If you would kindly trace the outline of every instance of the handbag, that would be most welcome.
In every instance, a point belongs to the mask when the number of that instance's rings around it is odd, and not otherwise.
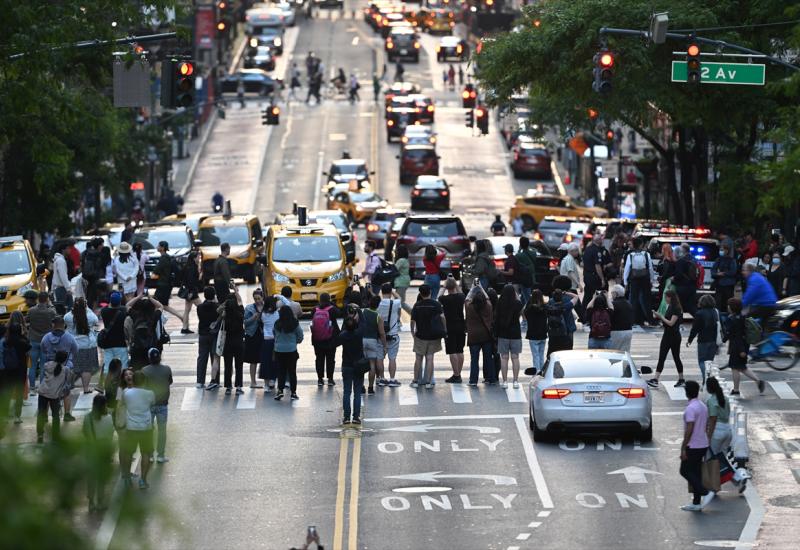
[[[220,327],[218,332],[214,350],[214,353],[218,356],[223,356],[224,352],[226,340],[226,332],[225,323],[224,319],[220,322]]]
[[[116,313],[113,321],[109,327],[104,327],[97,335],[96,339],[97,343],[97,347],[103,349],[107,349],[112,346],[107,346],[107,341],[109,332],[114,329],[118,321],[120,316],[123,312],[121,310]]]
[[[64,376],[64,381],[59,389],[58,394],[60,398],[64,398],[70,394],[72,389],[75,377],[73,372],[71,368],[63,366]]]
[[[717,349],[721,347],[723,343],[723,336],[721,322],[718,310],[715,309],[716,325],[717,330],[716,335],[716,343]]]
[[[357,374],[363,375],[369,372],[371,368],[371,364],[370,360],[365,358],[360,358],[362,359],[357,360],[355,364]]]
[[[181,299],[187,299],[189,295],[189,289],[184,285],[182,285],[179,289],[177,293],[177,297]]]
[[[702,463],[702,483],[705,488],[711,491],[718,492],[720,491],[720,461],[716,457],[712,457]]]

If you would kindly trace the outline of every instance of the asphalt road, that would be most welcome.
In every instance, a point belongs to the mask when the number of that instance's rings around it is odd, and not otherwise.
[[[168,464],[155,467],[149,492],[134,495],[154,504],[151,524],[133,534],[115,531],[114,510],[102,520],[100,547],[128,547],[129,536],[144,537],[161,549],[283,549],[302,543],[308,525],[315,525],[326,548],[337,550],[451,548],[476,549],[571,548],[690,548],[695,546],[781,548],[797,537],[798,482],[800,478],[798,418],[800,379],[790,373],[761,372],[770,383],[763,397],[746,381],[738,404],[749,413],[756,479],[743,497],[729,488],[701,515],[679,510],[690,498],[678,471],[683,393],[671,387],[677,377],[669,360],[661,389],[654,392],[654,441],[644,445],[632,439],[572,439],[534,445],[527,427],[526,376],[520,390],[444,384],[450,369],[444,354],[437,355],[437,385],[431,390],[409,388],[413,363],[410,335],[403,333],[399,365],[400,388],[378,388],[377,395],[366,397],[363,428],[341,428],[341,386],[317,387],[309,341],[300,347],[300,401],[276,401],[258,389],[239,397],[194,389],[196,338],[178,334],[163,355],[175,374],[169,414]],[[287,51],[275,72],[280,73],[294,60],[302,68],[308,50],[321,57],[328,71],[341,66],[360,75],[362,98],[355,106],[340,98],[309,106],[302,101],[282,103],[281,126],[266,128],[260,124],[260,100],[250,100],[245,108],[229,107],[226,119],[216,121],[186,198],[187,209],[204,209],[217,188],[234,201],[234,211],[253,210],[265,222],[297,203],[321,207],[321,171],[346,148],[354,157],[363,156],[376,171],[377,190],[395,206],[408,205],[408,189],[398,185],[397,145],[386,145],[381,111],[371,99],[371,73],[382,64],[381,44],[348,2],[343,14],[328,12],[289,31]],[[453,211],[462,216],[470,234],[486,234],[494,213],[506,214],[514,196],[536,183],[509,177],[508,158],[493,124],[489,137],[473,137],[465,126],[458,93],[444,89],[433,49],[438,39],[424,35],[420,64],[406,64],[407,76],[435,98],[442,172],[453,186]],[[633,354],[639,365],[655,366],[659,332],[634,335]],[[693,347],[683,353],[688,378],[699,378]],[[764,504],[771,529],[757,536]],[[89,402],[79,399],[76,414],[85,414]],[[585,346],[586,333],[578,333],[575,347]],[[523,368],[532,362],[526,346],[522,358]],[[32,432],[33,424],[27,419],[20,430]]]

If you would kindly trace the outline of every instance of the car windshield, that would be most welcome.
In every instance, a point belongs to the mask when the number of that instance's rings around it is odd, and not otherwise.
[[[404,156],[408,158],[418,159],[435,158],[435,154],[434,151],[427,149],[406,149],[404,152]]]
[[[191,247],[191,243],[188,234],[184,231],[179,231],[140,231],[135,233],[132,240],[132,244],[141,243],[143,250],[150,250],[155,249],[160,241],[166,241],[172,250]]]
[[[363,165],[348,164],[338,165],[331,165],[330,174],[332,176],[347,175],[366,176],[367,172],[366,167]]]
[[[28,251],[24,250],[10,250],[0,252],[0,276],[27,274],[32,271],[27,252]]]
[[[570,226],[570,222],[564,222],[546,221],[546,220],[539,223],[538,230],[541,231],[567,231]]]
[[[271,51],[269,47],[267,46],[259,46],[256,50],[254,54],[254,56],[269,56],[271,55]]]
[[[216,226],[200,228],[198,236],[203,246],[218,246],[223,243],[228,243],[232,245],[246,245],[250,243],[250,238],[248,230],[246,226],[231,226]]]
[[[407,224],[406,235],[417,237],[423,236],[428,237],[447,237],[459,235],[458,223],[454,220],[433,220],[429,221],[413,221]]]
[[[506,244],[512,244],[514,247],[515,253],[518,249],[518,240],[516,239],[500,240],[492,239],[493,254],[496,256],[505,256],[504,248]]]
[[[274,240],[272,255],[272,260],[278,262],[328,262],[341,260],[341,251],[338,237],[320,236],[318,237],[282,237]]]
[[[554,379],[581,378],[631,378],[633,370],[631,364],[626,360],[617,356],[601,356],[590,354],[588,356],[566,357],[560,358],[552,364],[552,374]]]

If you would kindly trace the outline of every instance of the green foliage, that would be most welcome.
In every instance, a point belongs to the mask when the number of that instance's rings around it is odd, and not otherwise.
[[[0,5],[4,19],[3,32],[0,36],[0,120],[3,130],[0,140],[0,232],[67,228],[69,213],[87,189],[98,185],[113,193],[117,192],[140,171],[144,151],[154,137],[137,130],[133,113],[128,109],[114,109],[111,99],[112,52],[120,47],[75,48],[62,46],[88,40],[108,40],[137,33],[148,25],[138,3],[125,0],[90,0],[79,2],[16,2],[1,0]],[[149,2],[162,17],[167,8],[183,5],[183,0],[153,0]]]

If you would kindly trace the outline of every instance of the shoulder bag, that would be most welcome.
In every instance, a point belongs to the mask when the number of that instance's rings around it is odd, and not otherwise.
[[[226,340],[226,331],[225,322],[223,318],[220,324],[215,345],[214,352],[217,356],[222,356],[224,352]]]

